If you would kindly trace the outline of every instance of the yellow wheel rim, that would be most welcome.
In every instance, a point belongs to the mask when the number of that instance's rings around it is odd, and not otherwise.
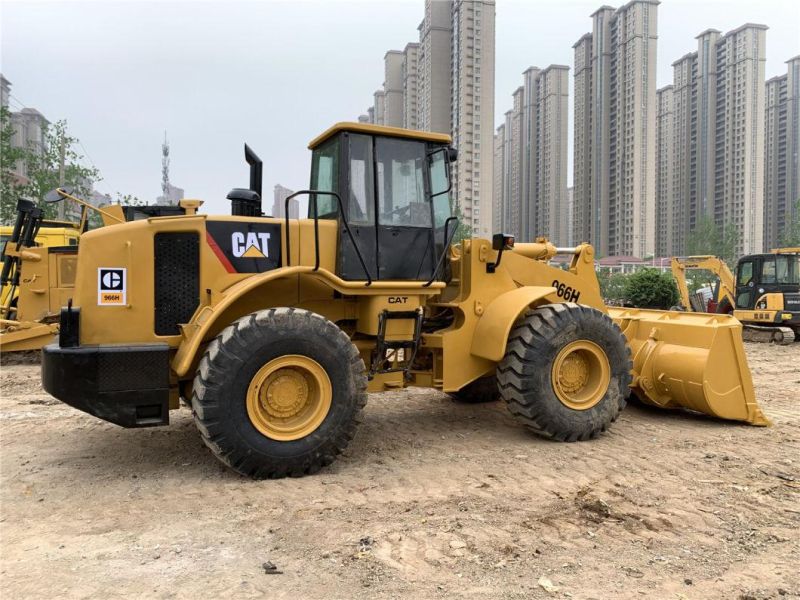
[[[575,410],[587,410],[598,404],[607,391],[610,380],[610,366],[607,356],[600,346],[588,340],[579,340],[567,344],[557,355],[552,368],[552,380],[553,388],[559,400],[566,406]]]
[[[330,380],[324,369],[313,359],[300,355],[286,355],[270,361],[260,368],[251,381],[247,391],[247,412],[252,425],[265,436],[278,441],[291,441],[305,437],[317,429],[324,420],[330,410],[332,398],[332,388]]]

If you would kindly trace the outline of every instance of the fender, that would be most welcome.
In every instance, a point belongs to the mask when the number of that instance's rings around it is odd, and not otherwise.
[[[504,356],[510,331],[512,327],[523,311],[536,302],[551,294],[556,294],[556,289],[552,287],[538,286],[524,286],[504,293],[497,297],[490,303],[477,323],[473,336],[473,340],[470,352],[476,356],[499,362]]]
[[[368,286],[363,281],[346,281],[324,269],[315,270],[312,266],[284,267],[249,277],[236,283],[225,291],[223,299],[214,306],[201,306],[189,323],[183,327],[183,339],[171,363],[172,369],[179,378],[186,376],[202,343],[221,314],[229,307],[241,298],[255,289],[277,279],[293,276],[306,275],[320,279],[335,290],[347,295],[372,295],[375,290],[380,290],[388,296],[400,296],[411,291],[415,293],[430,296],[438,294],[446,285],[442,282],[436,282],[425,288],[425,282],[377,281]]]

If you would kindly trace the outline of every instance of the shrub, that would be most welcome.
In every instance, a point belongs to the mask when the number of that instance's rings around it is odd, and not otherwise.
[[[642,269],[628,277],[625,283],[625,299],[634,306],[641,308],[668,309],[678,303],[679,297],[676,285],[671,275],[667,273],[662,273],[654,269]]]
[[[597,273],[601,294],[605,302],[615,304],[621,303],[625,298],[625,283],[628,277],[624,274],[620,273],[612,273],[604,270]]]

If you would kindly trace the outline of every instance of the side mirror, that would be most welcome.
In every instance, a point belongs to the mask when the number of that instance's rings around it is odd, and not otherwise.
[[[491,263],[487,263],[486,268],[487,273],[494,273],[498,265],[499,267],[502,257],[503,251],[512,249],[514,247],[515,239],[513,235],[501,233],[493,234],[492,241],[492,249],[498,252],[496,262]]]
[[[427,156],[430,174],[431,198],[433,198],[448,193],[452,188],[452,184],[450,167],[451,157],[451,151],[455,152],[455,149],[450,147],[442,147],[430,152]]]
[[[451,146],[447,148],[448,160],[451,163],[456,162],[458,157],[458,152],[457,148]]]

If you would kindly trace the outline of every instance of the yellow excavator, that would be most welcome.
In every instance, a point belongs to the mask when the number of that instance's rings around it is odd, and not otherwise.
[[[286,218],[265,217],[261,208],[261,160],[245,145],[245,157],[250,166],[250,188],[230,191],[231,215],[184,214],[112,225],[86,233],[80,242],[74,291],[61,311],[59,341],[43,348],[42,381],[48,393],[82,411],[126,428],[168,425],[170,410],[190,404],[202,440],[220,460],[239,473],[259,479],[310,474],[333,462],[352,439],[368,394],[412,386],[441,390],[466,403],[502,399],[519,422],[538,435],[565,442],[594,439],[614,423],[631,393],[654,406],[685,409],[755,425],[769,424],[757,403],[742,343],[740,322],[730,316],[606,307],[602,300],[590,244],[558,249],[543,237],[524,244],[504,233],[452,243],[458,228],[450,169],[458,154],[447,135],[357,123],[338,123],[311,141],[311,187],[286,198]],[[290,219],[289,205],[303,195],[309,198],[308,218]],[[569,253],[571,261],[567,271],[547,264],[556,253]]]
[[[738,262],[735,276],[723,260],[715,256],[672,257],[671,269],[679,291],[682,309],[695,312],[731,314],[744,324],[744,341],[767,342],[787,345],[800,338],[800,248],[778,248],[766,253],[743,256]],[[687,285],[686,274],[687,270],[703,270],[711,272],[716,279],[711,287],[711,297],[707,299],[690,293]]]

